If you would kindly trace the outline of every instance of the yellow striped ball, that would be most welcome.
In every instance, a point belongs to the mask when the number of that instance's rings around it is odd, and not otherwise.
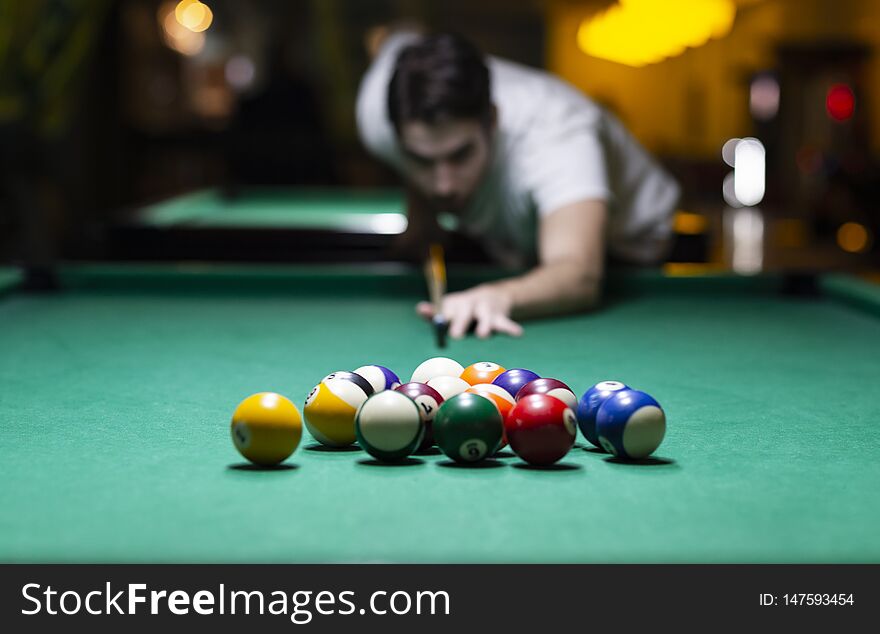
[[[359,407],[367,398],[367,394],[356,384],[348,380],[328,378],[316,386],[307,397],[304,407],[305,424],[312,436],[320,443],[329,447],[347,447],[356,441],[355,427],[355,416]]]

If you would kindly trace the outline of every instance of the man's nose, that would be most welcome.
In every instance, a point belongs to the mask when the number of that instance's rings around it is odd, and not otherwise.
[[[451,194],[454,190],[454,173],[452,168],[448,164],[440,163],[435,167],[433,177],[435,194],[441,196]]]

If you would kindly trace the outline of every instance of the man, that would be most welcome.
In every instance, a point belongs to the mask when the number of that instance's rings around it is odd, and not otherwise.
[[[678,195],[678,186],[635,141],[615,118],[569,85],[546,73],[483,55],[469,41],[452,34],[423,35],[408,30],[385,36],[361,85],[357,102],[357,123],[362,140],[372,153],[394,167],[409,184],[407,238],[425,245],[442,232],[437,219],[443,213],[456,219],[459,231],[482,242],[488,252],[502,263],[529,268],[527,273],[445,296],[442,306],[452,338],[461,338],[473,323],[480,338],[497,331],[518,337],[522,332],[518,319],[587,310],[598,301],[606,254],[643,264],[662,260],[671,235],[670,220]],[[416,309],[424,318],[433,318],[433,306],[422,302]]]

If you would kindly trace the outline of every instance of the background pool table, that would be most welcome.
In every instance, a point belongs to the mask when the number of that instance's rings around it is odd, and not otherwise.
[[[0,447],[4,484],[0,491],[0,561],[38,562],[880,562],[880,450],[878,382],[880,375],[880,291],[872,284],[846,278],[820,278],[811,296],[779,294],[785,280],[775,276],[670,277],[655,272],[613,274],[605,307],[590,314],[527,323],[524,337],[457,340],[443,352],[465,364],[485,359],[563,379],[579,393],[598,380],[616,378],[654,394],[668,412],[668,434],[653,461],[625,464],[590,448],[582,437],[557,470],[528,469],[510,453],[482,468],[455,468],[440,454],[419,456],[410,466],[373,466],[362,451],[321,451],[307,434],[285,470],[255,470],[244,465],[229,439],[229,416],[242,397],[269,389],[288,395],[299,407],[314,383],[330,371],[381,362],[405,377],[424,359],[439,354],[428,326],[414,317],[413,304],[425,294],[418,273],[393,267],[77,266],[61,269],[62,292],[30,295],[14,290],[15,275],[6,275],[0,301],[0,412],[6,437]],[[464,286],[487,273],[461,268],[451,271],[451,286]]]
[[[386,188],[254,187],[242,188],[212,188],[193,191],[155,202],[120,211],[114,222],[94,233],[101,236],[99,251],[105,259],[133,261],[178,261],[321,263],[334,262],[355,263],[380,260],[402,260],[393,248],[397,236],[406,229],[405,195],[402,189]],[[707,261],[713,240],[710,229],[717,223],[699,214],[679,212],[674,223],[674,239],[670,256],[672,261]],[[487,264],[490,259],[477,242],[457,232],[447,234],[446,255],[451,262]],[[441,225],[452,230],[457,222],[450,216],[441,216]],[[719,240],[714,248],[718,257],[723,257]]]

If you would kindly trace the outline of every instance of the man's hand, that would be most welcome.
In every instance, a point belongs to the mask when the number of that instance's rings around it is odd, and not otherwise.
[[[560,208],[542,219],[539,234],[539,265],[524,275],[481,285],[465,291],[447,295],[443,300],[442,313],[449,321],[449,333],[454,339],[463,337],[472,323],[476,323],[475,334],[483,339],[496,331],[519,337],[524,329],[511,318],[525,319],[585,311],[594,306],[598,300],[603,271],[604,243],[603,239],[607,210],[604,202],[596,200],[585,200]],[[417,305],[417,313],[430,320],[434,313],[431,303],[424,302]]]
[[[484,284],[462,292],[448,294],[443,298],[442,313],[449,322],[449,335],[456,340],[464,337],[472,323],[475,323],[475,334],[481,338],[486,338],[496,331],[517,337],[521,335],[524,329],[510,318],[514,299],[502,288],[489,284]],[[431,319],[434,315],[434,307],[428,302],[420,302],[416,308],[417,312],[426,319]]]

